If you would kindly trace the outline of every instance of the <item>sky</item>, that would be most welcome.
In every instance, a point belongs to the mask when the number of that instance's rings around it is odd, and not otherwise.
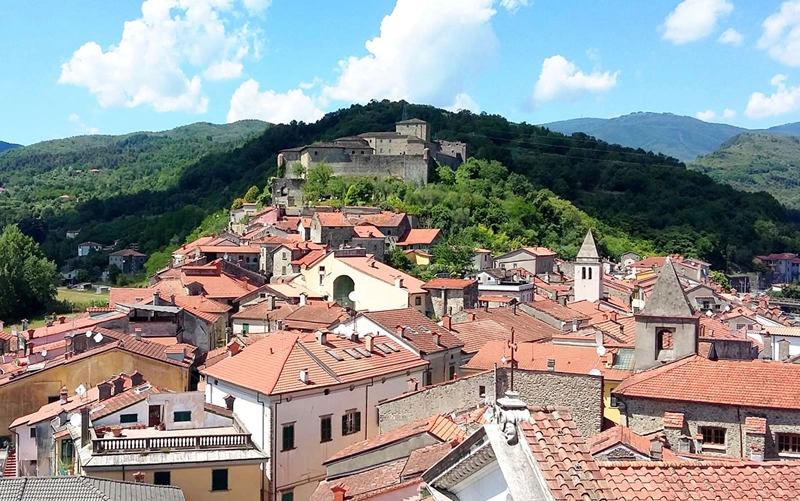
[[[538,124],[580,117],[608,118],[638,111],[667,112],[757,129],[800,120],[800,0],[646,0],[147,0],[4,1],[0,21],[0,140],[23,144],[84,134],[119,134],[142,130],[162,130],[200,121],[218,123],[254,118],[276,123],[317,120],[327,112],[374,99],[390,99],[500,115],[517,122]]]

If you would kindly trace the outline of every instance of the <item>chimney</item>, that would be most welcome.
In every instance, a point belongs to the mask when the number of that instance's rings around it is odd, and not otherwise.
[[[90,424],[89,413],[89,407],[86,406],[81,409],[81,436],[81,447],[85,446],[89,442],[90,438],[89,428]]]
[[[348,488],[344,483],[339,483],[330,487],[333,494],[333,501],[344,501],[346,492],[347,492]]]
[[[660,437],[653,437],[650,442],[650,450],[649,455],[653,461],[661,461],[663,457],[662,453],[663,451],[663,444],[660,439]]]
[[[449,315],[444,315],[442,318],[442,326],[449,331],[450,330],[451,330],[452,321],[452,317],[448,314]],[[469,314],[473,316],[475,315],[473,314]]]
[[[29,336],[28,337],[29,340],[31,340],[34,338],[35,334],[35,329],[28,329],[27,332]]]
[[[62,406],[68,403],[68,391],[66,386],[62,386],[60,392],[60,403]]]
[[[59,324],[63,324],[65,323],[66,317],[62,316],[60,317],[59,318]],[[0,322],[0,330],[2,330],[2,325]]]
[[[133,474],[134,482],[139,483],[144,483],[145,478],[145,474],[140,471],[138,471]]]
[[[547,362],[547,370],[551,372],[554,372],[555,368],[555,359],[548,359]]]
[[[271,294],[268,294],[266,298],[267,304],[267,309],[272,312],[275,308],[275,296]]]
[[[396,332],[397,336],[402,337],[404,333],[405,327],[401,325],[397,325],[396,328]]]
[[[367,352],[372,353],[374,349],[374,337],[369,334],[364,337],[365,343],[365,348]]]
[[[476,321],[476,313],[474,312],[468,312],[467,316],[469,321]]]
[[[323,330],[317,330],[315,333],[315,337],[317,342],[322,346],[326,346],[327,344],[327,333],[322,331]]]
[[[153,295],[153,306],[159,306],[160,304],[160,297],[158,292],[154,292]]]
[[[618,313],[616,311],[612,311],[607,315],[609,315],[609,319],[614,322],[616,322],[618,317]]]
[[[517,313],[517,305],[516,301],[513,301],[512,306],[512,311],[513,315],[516,315]]]
[[[403,288],[403,278],[400,276],[395,276],[394,279],[394,283],[395,287],[399,288]]]
[[[108,399],[112,394],[112,387],[113,387],[111,383],[107,381],[103,381],[97,385],[98,391],[98,401],[102,401]]]
[[[176,295],[172,294],[170,296],[170,301],[173,306],[176,304],[175,301],[175,296]]]
[[[114,395],[118,395],[124,391],[124,385],[125,381],[121,374],[112,380],[112,382],[114,389]]]
[[[440,347],[441,345],[441,334],[437,333],[433,333],[433,338],[435,345]]]
[[[233,357],[241,351],[241,347],[237,341],[235,340],[231,340],[227,345],[229,357]]]
[[[234,402],[236,398],[230,395],[228,395],[222,400],[224,400],[226,409],[233,411]]]
[[[789,358],[790,354],[789,350],[790,344],[789,340],[785,339],[782,339],[777,342],[778,347],[777,352],[778,352],[777,361],[785,361]]]
[[[416,392],[419,388],[419,381],[415,378],[412,377],[407,380],[408,388],[408,392]]]
[[[305,369],[301,369],[300,372],[300,380],[305,384],[309,384],[309,372],[307,368]]]
[[[773,350],[772,337],[769,332],[764,332],[762,336],[764,347],[762,354],[762,359],[767,360],[772,360],[773,356]]]
[[[572,332],[576,332],[578,329],[578,323],[577,319],[572,319],[572,323],[571,321],[572,327]]]
[[[307,294],[303,292],[302,291],[299,295],[299,302],[300,306],[306,306],[307,304]]]
[[[33,355],[35,346],[35,343],[31,340],[29,340],[26,345],[27,352],[26,355],[29,356]]]
[[[140,328],[134,328],[135,339],[140,340],[142,339],[142,329]]]
[[[144,379],[142,374],[138,371],[134,371],[130,376],[131,384],[132,387],[136,387],[139,386],[144,383]]]
[[[613,352],[607,352],[606,355],[606,367],[609,368],[613,367],[615,355]]]
[[[4,323],[1,319],[0,321],[0,331],[3,331],[4,325]]]
[[[27,331],[28,329],[28,321],[27,319],[23,319],[21,322],[22,331]]]
[[[557,301],[558,299],[559,304],[563,305],[561,306],[566,306],[567,302],[567,298],[568,299],[566,295],[562,295],[564,296],[558,296]]]

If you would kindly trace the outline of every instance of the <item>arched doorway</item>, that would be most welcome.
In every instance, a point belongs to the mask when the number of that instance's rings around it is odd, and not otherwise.
[[[334,289],[334,301],[343,307],[355,308],[355,304],[349,298],[350,293],[353,292],[355,287],[354,282],[348,275],[343,275],[336,278],[333,285]]]

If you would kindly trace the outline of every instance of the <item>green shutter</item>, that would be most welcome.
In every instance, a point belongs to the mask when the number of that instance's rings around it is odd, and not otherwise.
[[[344,414],[342,417],[342,435],[344,436],[348,434],[347,423],[347,414]]]

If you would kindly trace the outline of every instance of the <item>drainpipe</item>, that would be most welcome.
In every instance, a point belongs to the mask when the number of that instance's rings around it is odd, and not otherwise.
[[[365,400],[364,415],[365,413],[364,420],[364,439],[366,440],[368,437],[368,422],[369,418],[367,414],[370,410],[368,396],[369,392],[369,388],[374,385],[374,377],[370,379],[370,383],[365,386]]]

